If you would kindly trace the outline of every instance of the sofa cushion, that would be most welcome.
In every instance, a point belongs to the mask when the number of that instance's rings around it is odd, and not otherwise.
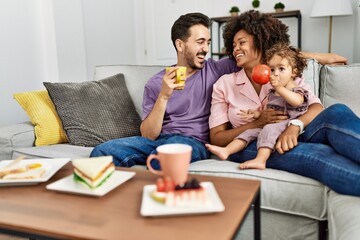
[[[124,74],[127,88],[134,103],[137,111],[140,116],[142,115],[142,99],[144,86],[151,77],[165,68],[165,66],[135,65],[104,65],[102,66],[96,66],[93,80],[98,80],[120,73]]]
[[[328,198],[328,217],[329,235],[329,239],[338,239],[355,240],[359,239],[360,233],[360,218],[359,220],[360,212],[360,198],[358,197],[342,195],[330,190]]]
[[[326,108],[327,107],[336,103],[343,103],[350,107],[356,114],[360,116],[360,106],[359,97],[353,97],[358,95],[360,82],[360,64],[353,64],[349,65],[345,65],[335,66],[326,65],[321,69],[320,94],[320,99]]]
[[[46,90],[37,91],[18,93],[13,94],[14,99],[18,102],[25,111],[29,117],[31,122],[34,126],[35,136],[35,146],[41,146],[68,142],[65,132],[63,129],[61,121],[55,109],[55,107],[48,94]]]
[[[140,118],[136,111],[127,89],[123,74],[119,74],[97,81],[90,81],[78,83],[56,83],[44,82],[44,86],[46,87],[60,117],[69,140],[71,144],[79,146],[95,146],[103,142],[113,139],[139,135]]]
[[[68,144],[57,144],[53,145],[36,147],[32,147],[18,148],[13,149],[13,154],[12,158],[14,159],[20,156],[24,156],[27,158],[73,158],[84,158],[89,157],[91,152],[93,148],[92,147],[88,147],[76,146]]]
[[[308,59],[307,62],[307,66],[304,70],[303,72],[303,76],[305,80],[305,82],[309,84],[314,94],[319,97],[319,77],[321,66],[317,60],[313,59]]]
[[[256,179],[261,180],[261,208],[278,212],[307,217],[317,220],[326,220],[327,193],[329,189],[325,186],[317,181],[298,175],[278,170],[271,169],[261,170],[248,169],[246,170],[239,170],[239,163],[209,159],[195,162],[190,164],[189,171],[192,173],[210,175],[238,178]]]
[[[35,139],[34,128],[31,122],[25,122],[12,125],[1,127],[0,128],[0,160],[8,160],[12,159],[13,149],[19,147],[30,147],[34,146]]]

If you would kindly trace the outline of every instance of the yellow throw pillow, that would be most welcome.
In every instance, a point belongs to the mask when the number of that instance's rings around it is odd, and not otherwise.
[[[61,120],[57,113],[54,105],[46,90],[40,90],[42,91],[37,91],[18,93],[13,94],[13,96],[16,100],[26,112],[35,128],[35,146],[42,146],[61,143],[68,142],[65,131],[63,129]]]

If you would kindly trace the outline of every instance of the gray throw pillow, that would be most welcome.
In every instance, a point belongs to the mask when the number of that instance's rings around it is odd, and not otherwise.
[[[360,73],[360,63],[355,64],[345,65],[338,65],[334,66],[326,65],[321,69],[320,94],[320,99],[324,106],[328,107],[336,103],[341,103],[345,104],[349,107],[360,117],[360,103],[358,95],[359,95]]]
[[[67,135],[70,144],[80,146],[93,147],[108,140],[132,136],[139,135],[140,117],[136,111],[126,86],[123,74],[119,74],[97,81],[89,81],[78,83],[55,83],[45,82],[43,83],[49,94],[56,108],[58,114],[62,121],[63,127]]]

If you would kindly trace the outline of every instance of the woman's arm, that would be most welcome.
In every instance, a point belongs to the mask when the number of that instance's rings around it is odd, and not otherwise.
[[[329,64],[330,65],[342,65],[347,64],[347,60],[346,58],[336,54],[332,53],[325,53],[307,52],[301,52],[302,57],[307,58],[313,58],[323,65]]]
[[[230,143],[233,139],[241,133],[248,129],[256,128],[256,127],[253,121],[249,123],[241,126],[237,128],[231,128],[230,124],[226,123],[222,124],[210,129],[210,140],[211,144],[224,147],[225,146]]]
[[[249,129],[260,128],[264,127],[266,124],[271,123],[280,122],[287,119],[289,117],[281,111],[276,111],[273,109],[267,109],[262,111],[259,117],[255,120],[251,122],[245,124],[236,128],[231,128],[230,123],[225,123],[217,126],[210,129],[210,138],[211,144],[221,146],[225,146],[228,144],[241,133]]]
[[[298,145],[298,141],[297,141],[300,131],[300,130],[299,126],[293,125],[289,125],[279,137],[275,146],[275,149],[281,154],[282,154],[292,149]],[[305,127],[323,110],[323,106],[319,103],[315,103],[310,105],[308,111],[298,118],[298,120],[302,121],[304,123],[304,127]]]

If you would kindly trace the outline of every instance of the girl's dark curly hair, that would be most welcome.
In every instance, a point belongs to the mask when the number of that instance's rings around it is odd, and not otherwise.
[[[305,58],[301,57],[299,49],[284,43],[280,43],[276,44],[270,49],[266,52],[266,63],[268,63],[274,55],[278,55],[282,58],[284,58],[288,59],[289,63],[292,68],[297,70],[296,78],[297,77],[301,77],[303,71],[307,65],[307,62]]]
[[[261,13],[258,11],[250,10],[243,13],[238,16],[232,18],[228,21],[224,27],[223,32],[224,45],[226,49],[226,53],[230,58],[234,59],[233,54],[233,39],[235,35],[238,31],[243,30],[254,37],[254,46],[256,51],[261,53],[261,62],[265,63],[266,59],[265,55],[267,50],[271,48],[275,44],[279,42],[290,43],[290,38],[288,33],[288,27],[279,20],[273,17],[269,14]]]

